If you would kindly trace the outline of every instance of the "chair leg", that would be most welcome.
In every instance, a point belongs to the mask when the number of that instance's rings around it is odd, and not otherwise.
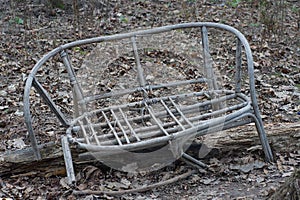
[[[185,153],[183,153],[182,156],[183,159],[189,163],[193,164],[191,165],[196,165],[197,167],[204,168],[208,168],[208,166],[204,163],[200,161]]]
[[[68,138],[66,136],[62,136],[61,140],[62,144],[62,146],[64,157],[66,169],[68,179],[68,183],[71,185],[75,183],[76,182],[74,170],[73,165],[72,159],[71,152],[69,145]]]
[[[249,115],[254,119],[254,120],[260,139],[263,149],[266,159],[269,162],[273,162],[274,160],[273,154],[268,141],[263,125],[263,123],[261,117],[257,117],[256,115],[252,114]]]

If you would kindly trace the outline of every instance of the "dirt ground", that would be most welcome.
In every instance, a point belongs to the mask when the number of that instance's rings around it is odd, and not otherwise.
[[[131,30],[142,29],[178,23],[197,21],[210,21],[228,24],[240,30],[250,42],[255,62],[255,74],[258,97],[264,123],[268,126],[299,122],[300,110],[300,1],[260,1],[256,0],[248,1],[219,1],[215,0],[201,1],[192,0],[174,1],[157,0],[153,1],[141,0],[130,1],[126,0],[102,1],[78,1],[77,9],[74,9],[73,1],[60,2],[59,0],[40,1],[20,0],[0,0],[0,133],[0,151],[4,152],[24,147],[29,144],[28,137],[23,117],[23,98],[24,82],[33,65],[46,53],[59,45],[79,39],[124,32]],[[247,145],[238,149],[226,148],[212,150],[210,154],[201,161],[210,165],[210,171],[197,171],[185,179],[144,192],[125,194],[115,196],[108,194],[89,194],[75,195],[73,191],[85,191],[86,189],[112,191],[136,188],[171,178],[194,169],[182,161],[178,161],[158,171],[147,174],[131,174],[109,169],[98,163],[91,165],[78,165],[76,170],[79,181],[75,188],[69,188],[65,183],[65,174],[28,174],[0,175],[0,198],[25,199],[268,199],[292,172],[300,166],[300,150],[287,147],[275,152],[277,160],[274,164],[264,163],[262,151]],[[39,132],[48,133],[40,136],[42,144],[60,136],[53,136],[53,132],[51,124]],[[52,119],[39,119],[38,123],[47,124]],[[83,56],[77,58],[79,63],[84,61]]]

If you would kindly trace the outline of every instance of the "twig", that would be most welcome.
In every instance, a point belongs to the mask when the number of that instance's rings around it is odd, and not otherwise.
[[[49,23],[48,25],[40,28],[29,30],[28,29],[28,33],[37,32],[41,30],[42,30],[46,29],[50,27]]]
[[[189,170],[189,171],[181,175],[179,175],[173,178],[163,181],[153,184],[139,188],[131,189],[127,190],[111,191],[102,191],[84,190],[81,191],[77,190],[73,191],[73,194],[76,195],[85,195],[89,194],[100,195],[106,194],[107,195],[120,195],[128,193],[144,192],[161,186],[173,183],[186,178],[191,175],[196,171],[194,170]]]

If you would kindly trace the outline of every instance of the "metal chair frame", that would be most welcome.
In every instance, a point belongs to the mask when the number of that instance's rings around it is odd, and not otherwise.
[[[62,45],[54,49],[38,61],[27,78],[24,94],[24,115],[31,143],[35,153],[36,159],[41,159],[37,140],[33,129],[30,108],[30,92],[32,87],[38,92],[66,129],[66,136],[62,136],[62,144],[69,183],[75,183],[75,177],[69,144],[75,144],[80,148],[93,152],[114,151],[119,149],[131,151],[144,149],[174,141],[191,136],[199,136],[211,133],[216,129],[223,130],[255,122],[256,127],[267,161],[273,161],[273,156],[264,129],[256,97],[253,61],[251,50],[249,45],[243,34],[233,27],[224,24],[205,22],[179,24],[121,34],[98,37],[76,41]],[[186,29],[190,28],[201,28],[202,45],[204,50],[204,67],[208,77],[168,83],[163,83],[159,85],[148,85],[144,77],[137,46],[135,39],[140,36],[160,33],[180,29]],[[137,74],[139,82],[139,87],[127,89],[117,93],[112,92],[88,97],[84,96],[66,50],[82,45],[120,40],[130,38],[137,68]],[[210,57],[207,31],[211,28],[221,29],[231,33],[237,38],[236,49],[235,86],[234,90],[218,89],[208,58]],[[37,72],[48,60],[59,54],[68,73],[72,89],[76,117],[70,120],[62,113],[51,98],[49,94],[36,77]],[[118,105],[113,105],[89,111],[84,110],[86,104],[95,100],[100,99],[120,96],[140,92],[144,94],[144,100]],[[151,98],[147,96],[148,92],[157,89],[197,83],[206,83],[211,87],[207,91],[194,91],[185,93]],[[250,92],[248,96],[241,92],[241,85],[242,47],[246,56]],[[184,106],[180,106],[180,102],[188,98],[196,98],[209,95],[213,99]],[[130,108],[144,108],[144,114],[132,116],[126,114]],[[236,104],[222,108],[222,102],[235,99]],[[89,120],[95,114],[103,120],[97,124],[93,123]],[[151,120],[151,124],[147,126],[135,127],[144,120]],[[179,155],[197,163],[197,161],[182,151]],[[199,109],[210,112],[199,114],[194,112]],[[108,130],[104,133],[98,132],[99,127]],[[153,109],[154,105],[161,108],[159,112]],[[77,136],[77,132],[81,132],[81,136]]]

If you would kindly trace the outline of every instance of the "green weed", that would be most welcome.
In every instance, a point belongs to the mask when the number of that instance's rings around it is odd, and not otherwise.
[[[228,2],[227,1],[228,6],[235,8],[240,4],[241,0],[232,0]]]
[[[291,12],[298,13],[299,11],[299,7],[298,7],[295,5],[293,5],[291,9],[293,11]]]
[[[23,25],[24,24],[24,20],[23,19],[19,17],[15,17],[15,18],[10,20],[9,22],[11,23],[20,24],[18,25]]]
[[[119,18],[119,21],[124,23],[128,23],[129,20],[128,19],[126,16],[121,15]]]
[[[260,23],[250,23],[250,26],[255,27],[259,27],[260,25]]]

